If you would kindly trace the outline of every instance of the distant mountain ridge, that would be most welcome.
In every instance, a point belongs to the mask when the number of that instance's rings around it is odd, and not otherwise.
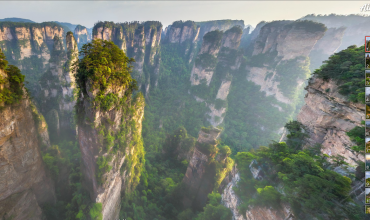
[[[12,18],[8,18],[0,19],[0,22],[6,21],[15,22],[30,23],[37,23],[33,21],[28,19],[18,18],[14,17]]]

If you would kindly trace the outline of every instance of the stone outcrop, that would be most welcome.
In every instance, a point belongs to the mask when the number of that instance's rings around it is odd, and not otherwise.
[[[252,52],[253,50],[254,45],[253,45],[260,32],[261,28],[267,23],[265,21],[261,21],[263,22],[258,23],[256,27],[251,31],[251,26],[247,26],[249,27],[243,29],[243,34],[241,39],[240,48],[243,49],[245,54],[248,54],[248,52]]]
[[[244,27],[244,21],[242,20],[212,20],[214,21],[210,21],[198,22],[196,23],[200,28],[199,36],[201,40],[205,34],[212,31],[217,30],[222,31],[226,31],[236,26],[240,27],[242,30]]]
[[[252,59],[256,61],[246,66],[246,70],[249,72],[247,78],[248,80],[253,82],[261,87],[260,91],[265,92],[267,96],[274,95],[277,100],[286,104],[290,104],[293,102],[292,95],[284,94],[279,87],[279,85],[284,78],[283,74],[288,74],[283,71],[279,73],[278,70],[282,66],[293,60],[304,68],[308,65],[308,59],[306,59],[317,42],[320,39],[324,36],[326,29],[322,24],[311,22],[276,21],[264,25],[261,29],[259,34],[253,46]],[[301,77],[297,72],[297,79],[295,83],[290,86],[292,90],[302,86],[307,76],[308,70],[307,73],[301,73]],[[263,63],[256,66],[254,63],[256,62]]]
[[[175,21],[172,25],[168,26],[166,30],[165,41],[166,41],[170,43],[180,43],[180,44],[186,41],[189,41],[193,43],[197,41],[199,36],[200,27],[196,25],[196,23],[192,21],[188,21],[184,22],[180,21]]]
[[[76,107],[78,118],[78,140],[81,152],[82,164],[83,184],[88,191],[93,202],[102,203],[102,211],[103,219],[108,220],[118,219],[121,200],[121,196],[132,191],[138,183],[144,159],[144,152],[141,134],[142,128],[142,122],[144,114],[144,97],[139,95],[133,98],[125,93],[128,89],[122,85],[110,86],[103,95],[105,96],[112,93],[122,100],[121,103],[116,104],[105,110],[93,103],[98,90],[92,90],[92,80],[88,79],[80,92]]]
[[[33,94],[32,87],[46,70],[48,69],[48,63],[53,46],[55,37],[57,37],[65,43],[64,37],[65,33],[61,25],[52,22],[36,23],[23,23],[25,24],[10,22],[0,22],[1,27],[0,34],[0,47],[5,54],[10,64],[16,65],[28,79],[31,84],[27,86]]]
[[[269,208],[259,207],[251,207],[246,213],[246,220],[293,220],[295,219],[292,213],[291,209],[289,205],[282,205],[282,209],[277,210]]]
[[[349,148],[356,145],[354,142],[352,142],[346,133],[357,126],[361,126],[361,121],[365,119],[365,106],[362,104],[348,102],[346,98],[338,93],[339,88],[336,82],[332,81],[326,82],[318,78],[314,77],[309,80],[307,88],[307,93],[305,97],[305,104],[302,108],[297,118],[307,129],[307,131],[310,136],[308,145],[313,146],[316,144],[322,144],[322,152],[331,156],[340,155],[345,157],[346,162],[352,165],[356,165],[356,160],[364,161],[364,156]]]
[[[195,209],[201,209],[206,204],[207,200],[207,195],[212,192],[215,186],[218,187],[219,191],[222,191],[223,189],[228,183],[233,178],[230,176],[235,175],[235,169],[228,172],[224,168],[222,169],[228,173],[225,173],[224,178],[220,180],[220,185],[215,185],[215,176],[217,171],[215,169],[215,165],[211,165],[213,158],[220,162],[226,160],[226,157],[218,154],[217,155],[213,152],[209,152],[209,148],[216,147],[218,143],[216,140],[220,134],[221,130],[217,128],[210,128],[206,129],[202,128],[200,132],[191,158],[189,164],[182,182],[183,182],[186,188],[186,192],[183,199],[182,203],[185,208],[191,207]]]
[[[242,201],[240,199],[235,193],[233,189],[234,187],[238,187],[238,182],[240,179],[240,174],[236,171],[238,170],[234,168],[235,172],[232,176],[232,178],[224,189],[222,193],[222,199],[221,201],[224,206],[230,209],[233,215],[232,219],[235,220],[293,220],[295,219],[290,206],[283,202],[281,209],[276,209],[264,207],[256,206],[249,206],[248,210],[243,214],[239,212],[238,207]],[[262,180],[261,176],[258,174],[257,169],[252,166],[254,162],[252,162],[250,166],[249,166],[254,178],[257,179]]]
[[[75,128],[70,124],[73,119],[73,112],[75,101],[73,92],[75,87],[74,73],[72,69],[72,65],[78,58],[78,45],[74,37],[72,32],[68,32],[66,36],[66,48],[62,41],[56,36],[54,40],[53,50],[49,64],[50,67],[41,78],[36,97],[41,111],[46,117],[50,131],[54,134],[59,134],[65,132],[70,133],[75,131]]]
[[[309,20],[325,24],[329,28],[337,28],[335,29],[345,28],[345,30],[341,40],[341,42],[337,51],[340,51],[347,48],[348,46],[355,45],[360,46],[364,45],[364,36],[367,36],[370,31],[370,28],[366,25],[370,22],[369,17],[361,15],[353,15],[355,14],[347,15],[336,15],[330,14],[332,15],[308,15],[300,19],[303,20]]]
[[[40,207],[46,204],[51,204],[55,203],[54,184],[47,175],[40,150],[42,146],[46,148],[50,146],[49,138],[46,124],[42,117],[37,111],[24,90],[24,95],[18,103],[12,104],[8,104],[0,103],[0,218],[9,219],[42,219],[43,215]],[[2,79],[6,79],[6,75],[0,68],[0,75]],[[9,85],[0,85],[0,92]]]
[[[238,208],[241,202],[240,198],[236,195],[233,189],[233,187],[237,187],[237,184],[240,179],[240,175],[241,174],[237,173],[236,174],[227,185],[224,190],[221,196],[222,196],[222,200],[221,201],[224,206],[230,209],[233,215],[233,220],[245,220],[244,216],[243,215],[239,213]]]
[[[183,202],[185,207],[196,206],[202,207],[206,202],[208,193],[212,192],[212,179],[206,178],[207,164],[210,156],[205,153],[201,152],[199,148],[200,144],[216,144],[216,140],[220,134],[221,130],[217,129],[213,129],[209,134],[201,130],[199,133],[199,136],[186,172],[183,181],[188,188],[190,194],[195,196],[195,198],[192,202],[192,198],[186,197]]]
[[[155,21],[148,21],[142,23],[136,22],[126,23],[100,22],[95,25],[93,29],[93,39],[111,40],[118,46],[125,51],[128,57],[134,58],[136,62],[133,63],[134,69],[132,76],[138,81],[138,85],[146,95],[149,91],[150,85],[154,86],[157,84],[158,78],[160,60],[159,53],[162,30],[162,23]],[[144,65],[146,65],[149,71],[144,72]]]
[[[205,86],[210,87],[211,81],[215,84],[218,89],[214,100],[207,100],[207,105],[211,111],[207,113],[209,117],[208,121],[214,126],[220,125],[223,121],[226,111],[227,96],[228,96],[231,84],[232,74],[234,71],[239,69],[241,62],[241,55],[238,50],[242,34],[242,31],[240,27],[236,26],[224,32],[216,30],[216,31],[209,32],[204,36],[201,49],[197,57],[192,69],[190,81],[192,86]],[[218,76],[216,80],[213,77],[217,70],[223,76]],[[196,97],[197,100],[202,100],[197,97]],[[218,105],[222,102],[221,106]]]
[[[270,52],[276,51],[278,57],[282,57],[282,60],[286,60],[293,59],[300,56],[308,56],[310,52],[318,40],[322,38],[326,30],[325,26],[321,24],[307,21],[295,21],[297,22],[289,21],[277,21],[266,24],[262,27],[256,41],[254,45],[253,56],[260,54],[264,54]]]
[[[92,37],[90,32],[88,32],[87,28],[83,26],[79,25],[77,25],[73,33],[77,43],[79,49],[80,48],[81,48],[83,44],[85,44],[91,41]]]

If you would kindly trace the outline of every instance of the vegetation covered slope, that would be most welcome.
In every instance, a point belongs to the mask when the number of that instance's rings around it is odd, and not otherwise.
[[[239,152],[236,156],[236,160],[241,175],[241,179],[236,192],[243,201],[239,208],[243,214],[250,206],[264,206],[276,209],[281,208],[283,203],[288,203],[296,217],[300,219],[310,219],[313,217],[318,217],[324,219],[362,219],[362,212],[359,206],[354,203],[349,194],[351,187],[351,179],[341,175],[332,170],[337,166],[343,164],[343,161],[337,158],[333,163],[328,162],[328,155],[322,155],[320,152],[320,146],[311,146],[310,148],[302,149],[305,142],[306,135],[302,126],[299,122],[294,121],[286,124],[286,127],[289,133],[285,142],[274,142],[267,147],[261,147],[255,150],[248,152]],[[253,162],[254,166],[262,170],[262,179],[258,180],[253,177],[249,165]]]
[[[365,82],[364,75],[365,65],[363,61],[364,59],[364,46],[361,47],[351,46],[346,49],[334,54],[335,55],[330,56],[328,60],[323,62],[323,65],[318,69],[314,71],[314,75],[327,81],[330,80],[334,80],[339,86],[339,93],[347,97],[349,101],[363,103],[365,103],[365,95],[364,88]]]

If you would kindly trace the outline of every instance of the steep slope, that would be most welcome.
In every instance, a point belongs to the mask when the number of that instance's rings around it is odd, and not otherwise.
[[[200,50],[201,43],[205,34],[209,32],[217,30],[221,31],[225,31],[230,29],[233,27],[238,26],[243,29],[244,25],[244,21],[240,20],[220,20],[200,22],[189,21],[184,22],[182,21],[177,21],[165,28],[164,35],[165,35],[162,43],[181,44],[181,52],[186,60],[191,63]]]
[[[218,31],[218,30],[206,33],[203,38],[201,49],[194,63],[190,79],[192,85],[191,90],[197,101],[205,101],[210,110],[208,120],[213,126],[217,126],[222,123],[227,107],[227,97],[229,93],[233,72],[239,68],[241,61],[241,54],[237,49],[240,43],[242,32],[241,27],[236,26],[224,32]]]
[[[348,132],[357,126],[362,126],[360,122],[365,120],[365,106],[360,103],[349,103],[345,96],[344,96],[339,93],[338,83],[333,80],[325,81],[317,77],[313,77],[309,81],[307,88],[308,93],[306,95],[305,100],[305,104],[298,115],[298,121],[305,125],[310,136],[309,145],[322,144],[322,152],[329,155],[342,155],[348,163],[352,165],[356,165],[358,161],[364,161],[364,156],[353,150],[349,147],[358,145],[345,133]]]
[[[200,38],[199,33],[201,28],[193,21],[185,21],[187,22],[179,21],[174,21],[170,26],[166,27],[165,36],[161,43],[164,44],[169,44],[175,47],[175,45],[181,47],[180,54],[190,63],[193,59],[197,52],[198,44]]]
[[[72,65],[78,58],[78,48],[72,32],[68,32],[66,36],[66,48],[58,37],[54,38],[54,43],[53,48],[49,62],[49,68],[41,77],[39,86],[38,86],[36,99],[42,113],[46,116],[46,120],[49,126],[49,130],[53,135],[62,136],[75,131],[75,129],[72,124],[73,118],[73,111],[75,103],[74,94],[75,83],[74,74],[72,70]]]
[[[325,33],[324,37],[321,38],[314,47],[311,52],[309,56],[310,58],[310,70],[312,71],[320,67],[321,66],[323,61],[328,59],[330,55],[331,55],[336,52],[339,48],[341,46],[343,37],[346,31],[346,27],[341,27],[337,28],[328,28],[328,29]]]
[[[347,48],[349,46],[353,45],[360,46],[364,45],[364,36],[368,35],[370,28],[366,25],[369,21],[369,17],[361,15],[353,15],[355,14],[347,15],[339,15],[332,14],[328,15],[307,15],[299,20],[309,20],[325,24],[329,28],[346,28],[346,29],[343,35],[341,43],[336,51],[332,51],[335,52],[340,51]]]
[[[221,131],[220,129],[214,128],[202,128],[200,132],[191,157],[183,181],[185,185],[186,194],[184,192],[183,205],[186,208],[190,207],[196,210],[198,210],[205,206],[207,199],[207,195],[214,190],[218,192],[220,185],[222,189],[221,183],[233,169],[234,161],[228,157],[231,152],[229,148],[225,147],[218,149],[217,146],[218,142],[217,139]]]
[[[283,130],[283,125],[297,114],[299,107],[303,104],[302,100],[304,84],[310,73],[309,67],[310,61],[309,57],[310,52],[318,41],[323,37],[326,30],[325,25],[308,21],[275,21],[266,24],[260,23],[261,28],[256,28],[251,35],[256,36],[255,32],[259,33],[257,37],[249,44],[239,69],[233,76],[228,97],[228,108],[224,121],[225,131],[221,137],[226,143],[239,151],[244,151],[260,145],[265,145],[271,140],[277,139]]]
[[[298,116],[298,120],[305,126],[310,136],[309,145],[321,144],[323,153],[330,155],[340,155],[345,157],[346,162],[353,165],[357,164],[357,161],[364,161],[364,157],[350,147],[357,145],[362,146],[364,143],[349,136],[348,132],[358,129],[364,130],[362,123],[365,119],[365,107],[363,104],[365,98],[363,88],[364,81],[363,77],[364,65],[361,61],[363,60],[363,47],[356,48],[352,46],[338,53],[337,53],[328,60],[324,66],[314,72],[314,77],[311,78],[306,89],[308,92],[305,98],[305,104],[302,108]],[[351,78],[351,83],[346,82]],[[363,151],[363,148],[356,151]]]
[[[206,33],[216,30],[223,31],[225,31],[230,29],[233,27],[238,26],[243,29],[244,27],[244,21],[242,20],[228,20],[224,19],[226,20],[214,20],[210,21],[196,22],[196,23],[200,28],[199,36],[201,40]]]
[[[325,66],[315,71],[306,88],[305,104],[298,114],[298,122],[291,122],[286,125],[288,135],[284,135],[283,142],[270,144],[268,148],[262,147],[254,151],[238,153],[235,159],[240,171],[223,191],[222,200],[224,205],[232,210],[234,219],[260,220],[265,219],[303,219],[312,216],[324,219],[366,219],[363,213],[364,197],[364,166],[364,130],[363,123],[365,111],[364,107],[363,78],[364,64],[362,63],[364,47],[357,48],[353,46],[330,57]],[[344,187],[340,194],[332,197],[335,193],[330,189],[323,189],[329,186]],[[311,167],[316,163],[326,174],[319,174]],[[312,186],[304,185],[311,181],[315,182]],[[294,184],[300,182],[299,188],[294,188]],[[244,196],[253,195],[249,201]],[[266,186],[266,179],[273,188]],[[325,195],[324,191],[332,193],[329,196]],[[309,169],[304,168],[307,164],[311,164]],[[301,171],[294,171],[298,166]],[[336,178],[328,178],[328,176],[336,176]],[[263,196],[270,199],[264,201]],[[330,206],[334,201],[335,207]],[[306,195],[307,190],[311,195]],[[317,207],[311,211],[311,207]],[[330,212],[333,208],[336,212]],[[350,78],[352,83],[347,82]],[[303,191],[298,190],[302,187]]]
[[[8,59],[10,64],[15,65],[19,68],[26,77],[29,83],[27,86],[30,90],[32,94],[34,93],[33,88],[34,86],[45,71],[50,67],[48,62],[53,49],[54,39],[56,37],[62,40],[62,41],[65,46],[65,33],[63,27],[56,23],[51,22],[37,23],[27,23],[5,22],[0,22],[0,47]]]
[[[120,48],[126,52],[128,57],[131,57],[135,59],[134,68],[132,75],[138,82],[139,89],[141,89],[146,95],[149,91],[150,85],[154,86],[157,82],[160,61],[159,52],[162,29],[162,23],[155,21],[149,21],[141,23],[137,22],[126,23],[100,22],[96,24],[93,29],[93,39],[111,40]]]
[[[79,61],[76,80],[79,91],[79,98],[76,105],[78,121],[78,138],[83,162],[82,171],[84,178],[84,184],[90,195],[91,201],[101,203],[103,219],[118,219],[121,197],[121,193],[130,193],[138,183],[144,161],[144,152],[141,134],[144,111],[144,98],[140,93],[134,98],[131,93],[135,88],[136,84],[129,73],[132,60],[128,59],[121,49],[111,42],[99,40],[94,40],[86,50],[82,50],[84,56]],[[87,60],[93,60],[92,64]],[[91,68],[91,64],[96,66]]]
[[[73,33],[77,43],[79,50],[82,46],[82,45],[87,43],[91,41],[92,37],[91,34],[86,27],[79,25],[78,24],[75,28]]]
[[[41,209],[44,205],[55,203],[54,185],[50,178],[46,175],[45,168],[40,150],[50,146],[49,138],[45,121],[32,103],[23,85],[24,77],[20,72],[18,68],[7,64],[4,57],[0,49],[0,208],[0,217],[6,219],[42,219],[43,215]]]

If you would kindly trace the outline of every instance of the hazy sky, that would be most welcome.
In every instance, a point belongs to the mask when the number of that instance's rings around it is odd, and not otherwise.
[[[284,20],[293,20],[298,19],[308,14],[356,14],[360,13],[360,7],[369,2],[363,1],[23,1],[0,1],[0,5],[1,11],[0,18],[13,17],[17,17],[30,19],[36,22],[51,21],[69,22],[75,24],[81,24],[87,27],[92,27],[96,21],[112,21],[116,22],[156,20],[161,21],[164,27],[177,20],[191,20],[198,21],[228,19],[239,19],[244,20],[245,24],[250,24],[254,26],[261,21]]]

